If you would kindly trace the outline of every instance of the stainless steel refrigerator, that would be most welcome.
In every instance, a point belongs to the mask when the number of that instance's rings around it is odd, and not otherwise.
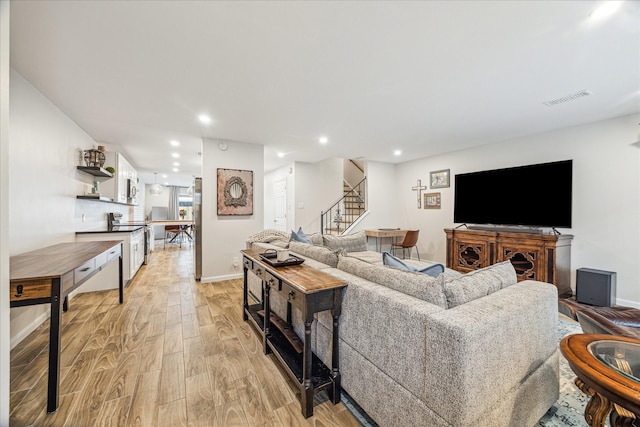
[[[194,249],[195,280],[200,280],[202,276],[202,178],[195,178],[193,197],[193,234],[194,244],[192,245]]]

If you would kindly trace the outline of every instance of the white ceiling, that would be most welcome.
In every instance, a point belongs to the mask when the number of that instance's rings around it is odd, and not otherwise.
[[[332,157],[360,158],[395,163],[640,111],[640,2],[627,0],[612,17],[598,21],[588,18],[601,1],[318,1],[314,2],[132,1],[56,1],[11,1],[11,65],[97,141],[124,153],[147,181],[153,182],[153,172],[168,173],[170,184],[189,185],[193,175],[201,175],[199,155],[202,137],[264,144],[266,171],[293,161],[313,162]],[[588,89],[594,95],[548,108],[543,102]],[[171,139],[180,141],[180,174],[172,174]],[[214,121],[208,127],[197,122],[197,114],[208,113]],[[330,139],[325,146],[317,142],[322,134]],[[404,151],[398,158],[392,154],[394,148]]]

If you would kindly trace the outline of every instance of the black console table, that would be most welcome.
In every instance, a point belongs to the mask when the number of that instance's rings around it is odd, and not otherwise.
[[[273,353],[284,369],[300,388],[302,415],[307,418],[313,415],[313,397],[315,392],[327,389],[331,401],[335,404],[340,402],[341,388],[339,366],[338,322],[341,313],[342,289],[347,285],[340,280],[303,264],[277,268],[268,264],[260,258],[258,251],[243,250],[244,289],[243,294],[243,320],[250,322],[263,339],[263,349],[265,354]],[[333,318],[332,366],[330,370],[311,350],[311,325],[314,319],[314,313],[331,310]],[[250,270],[263,281],[263,297],[261,303],[249,305],[248,300],[247,274]],[[281,319],[275,313],[271,313],[270,298],[272,292],[278,293],[287,300],[287,319]],[[298,307],[302,311],[305,338],[301,341],[296,335],[291,325],[291,305]]]

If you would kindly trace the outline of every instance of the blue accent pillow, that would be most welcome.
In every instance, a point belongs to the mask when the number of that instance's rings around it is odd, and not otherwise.
[[[301,226],[297,232],[296,232],[292,230],[290,240],[298,241],[299,242],[312,244],[312,240],[303,232]]]
[[[444,272],[444,266],[441,264],[436,264],[432,265],[420,270],[412,266],[406,264],[398,258],[385,251],[386,252],[382,252],[383,263],[384,265],[406,270],[420,273],[428,275],[432,277],[436,277]]]

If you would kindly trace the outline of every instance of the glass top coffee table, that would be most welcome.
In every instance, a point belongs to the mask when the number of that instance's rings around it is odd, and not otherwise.
[[[640,396],[640,340],[618,336],[595,334],[576,334],[565,337],[560,344],[560,349],[573,371],[577,376],[575,382],[579,389],[591,397],[585,409],[585,419],[590,426],[604,426],[608,415],[612,426],[632,426],[640,422]]]

